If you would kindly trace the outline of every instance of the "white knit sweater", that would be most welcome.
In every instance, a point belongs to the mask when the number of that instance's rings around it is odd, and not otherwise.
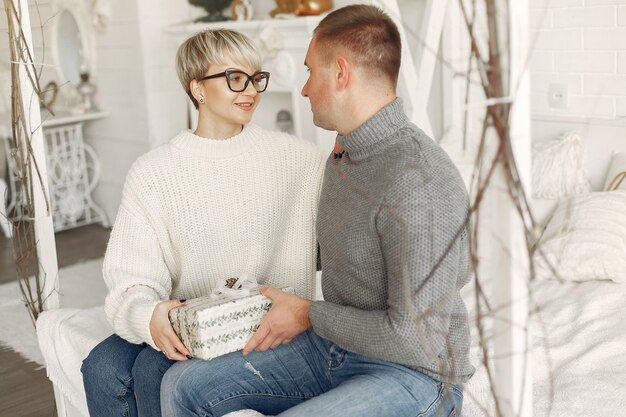
[[[300,296],[313,299],[315,287],[316,253],[315,223],[319,191],[326,158],[314,145],[285,134],[268,131],[249,123],[239,135],[225,140],[206,139],[185,131],[166,144],[140,157],[133,165],[126,179],[121,204],[106,252],[103,272],[109,291],[105,304],[106,314],[116,334],[133,343],[147,343],[155,347],[149,328],[152,312],[158,302],[169,299],[188,299],[206,295],[227,278],[247,273],[258,277],[261,283],[277,287],[292,286]]]

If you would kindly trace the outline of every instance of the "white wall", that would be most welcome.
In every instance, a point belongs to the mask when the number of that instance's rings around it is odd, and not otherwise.
[[[626,117],[626,0],[531,0],[531,35],[535,37],[534,50],[531,61],[532,81],[532,103],[534,115],[573,116],[607,118]],[[548,86],[555,83],[566,84],[569,95],[569,103],[566,109],[551,108],[548,103]]]
[[[144,81],[144,63],[139,33],[137,2],[112,1],[111,6],[111,18],[105,32],[98,34],[96,40],[97,74],[95,81],[98,87],[96,99],[100,109],[109,113],[109,117],[86,125],[85,136],[87,143],[94,147],[102,165],[100,182],[94,193],[94,199],[106,212],[111,223],[114,221],[121,195],[121,188],[127,171],[134,160],[148,149],[149,124],[146,109],[146,85]]]
[[[612,150],[626,150],[626,0],[530,0],[531,32],[536,38],[530,62],[531,78],[531,101],[533,140],[540,141],[550,139],[563,132],[575,130],[582,134],[586,153],[586,166],[593,189],[598,191],[603,184]],[[548,102],[548,92],[551,84],[565,84],[569,97],[567,107],[563,109],[551,107]]]
[[[111,113],[109,118],[90,124],[85,131],[89,143],[96,149],[103,167],[100,183],[94,194],[97,202],[102,206],[113,222],[119,205],[123,183],[132,162],[143,153],[168,140],[186,126],[185,96],[178,82],[173,64],[177,45],[172,37],[167,35],[166,28],[174,23],[190,19],[201,12],[184,1],[111,0],[111,21],[106,31],[97,37],[96,44],[98,59],[98,102],[102,110]]]

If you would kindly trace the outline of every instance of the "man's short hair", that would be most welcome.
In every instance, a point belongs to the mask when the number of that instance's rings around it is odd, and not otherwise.
[[[314,38],[318,44],[324,45],[319,49],[323,61],[328,62],[333,59],[339,47],[341,53],[351,58],[355,64],[372,74],[386,76],[395,86],[397,83],[401,59],[401,43],[399,31],[392,19],[379,8],[369,5],[351,5],[336,10],[329,14],[322,20],[314,31]]]
[[[197,109],[199,105],[189,90],[190,82],[195,79],[197,80],[205,76],[208,69],[211,65],[223,65],[230,61],[251,67],[256,71],[261,70],[262,58],[252,41],[242,33],[226,29],[204,30],[192,36],[183,43],[178,49],[176,57],[176,68],[179,80]]]

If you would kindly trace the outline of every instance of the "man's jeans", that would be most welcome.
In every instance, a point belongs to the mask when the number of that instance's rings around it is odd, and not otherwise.
[[[177,361],[169,361],[163,354],[144,344],[139,345],[131,343],[114,334],[95,347],[84,361],[81,368],[90,417],[135,417],[139,416],[152,417],[160,417],[160,400],[159,396],[162,377],[166,370]]]
[[[219,416],[241,409],[253,409],[267,415],[337,417],[373,417],[418,416],[447,417],[460,415],[463,397],[459,386],[439,382],[421,373],[397,364],[369,358],[346,351],[310,330],[296,337],[291,343],[266,352],[252,352],[246,357],[239,351],[208,361],[194,359],[176,364],[167,371],[161,384],[161,402],[163,417],[206,416]]]

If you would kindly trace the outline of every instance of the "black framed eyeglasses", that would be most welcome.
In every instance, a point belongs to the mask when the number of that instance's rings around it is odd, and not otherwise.
[[[269,82],[270,74],[269,72],[259,71],[251,75],[239,70],[225,70],[224,72],[203,77],[199,81],[222,77],[226,78],[229,89],[234,92],[241,92],[245,90],[251,81],[255,90],[259,93],[264,92],[267,88]]]

